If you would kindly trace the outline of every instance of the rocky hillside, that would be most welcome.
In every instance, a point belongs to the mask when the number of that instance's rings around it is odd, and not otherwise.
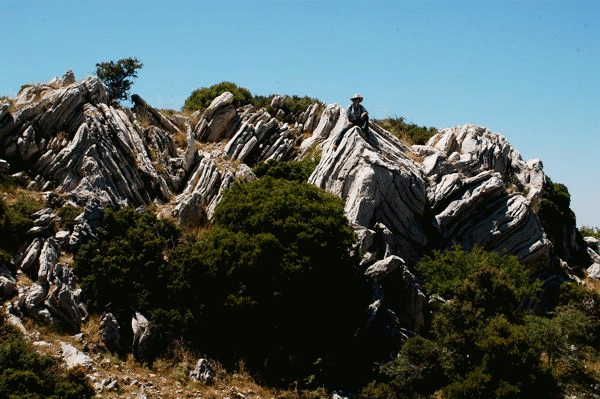
[[[575,224],[561,226],[568,238],[567,251],[557,253],[538,216],[546,181],[541,160],[524,160],[504,137],[480,126],[466,125],[441,130],[424,145],[409,146],[374,123],[366,136],[356,127],[347,132],[337,149],[333,145],[346,120],[345,109],[335,104],[324,107],[316,103],[297,115],[286,115],[281,106],[284,97],[275,97],[270,107],[258,109],[250,105],[235,109],[231,93],[223,93],[206,109],[188,116],[157,110],[134,94],[132,109],[109,105],[105,88],[94,76],[77,82],[70,71],[60,79],[24,88],[17,97],[0,103],[0,166],[2,173],[28,180],[27,189],[44,195],[45,207],[35,214],[35,227],[27,232],[27,245],[15,250],[12,266],[3,265],[0,291],[4,298],[15,298],[5,306],[14,317],[26,316],[51,324],[61,323],[76,329],[89,317],[67,256],[84,241],[94,237],[104,207],[149,207],[185,226],[207,226],[223,193],[235,180],[256,180],[252,167],[267,160],[297,160],[320,153],[320,160],[308,182],[344,199],[345,213],[359,237],[362,259],[358,266],[370,285],[370,303],[364,305],[369,328],[381,336],[403,338],[419,332],[427,324],[431,308],[413,266],[425,254],[457,244],[467,249],[477,245],[502,254],[511,254],[542,277],[547,291],[585,267],[599,268],[597,249],[585,248],[577,241]],[[55,230],[54,223],[64,206],[82,209],[72,228]],[[17,275],[28,275],[31,284],[17,284]],[[143,330],[135,333],[135,340],[143,340]]]

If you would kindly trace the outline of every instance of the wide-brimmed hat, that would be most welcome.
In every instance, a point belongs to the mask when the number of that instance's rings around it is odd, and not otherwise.
[[[353,101],[354,99],[358,99],[360,103],[361,102],[363,101],[363,97],[358,93],[356,93],[349,99]]]

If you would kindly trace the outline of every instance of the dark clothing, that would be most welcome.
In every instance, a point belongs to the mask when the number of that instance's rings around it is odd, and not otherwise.
[[[360,126],[362,121],[364,121],[361,117],[362,113],[367,113],[365,107],[360,104],[355,105],[351,104],[347,109],[347,116],[349,121],[355,125]]]
[[[335,142],[334,146],[337,148],[343,137],[348,130],[355,126],[359,126],[362,130],[366,136],[368,132],[369,121],[368,114],[364,119],[360,117],[363,113],[367,113],[365,107],[360,104],[356,105],[352,104],[347,108],[347,116],[350,123],[345,127],[342,130],[338,135]]]

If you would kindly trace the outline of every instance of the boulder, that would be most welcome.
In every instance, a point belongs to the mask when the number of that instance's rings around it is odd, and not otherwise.
[[[332,132],[325,145],[321,160],[309,179],[309,183],[313,184],[341,197],[345,202],[345,212],[350,222],[370,229],[377,223],[381,223],[393,233],[392,254],[400,256],[411,264],[418,259],[421,249],[425,247],[429,241],[424,229],[425,215],[425,206],[427,202],[426,183],[417,165],[403,153],[404,147],[397,139],[373,134],[374,140],[368,141],[363,137],[359,128],[353,128],[346,133],[338,148],[334,150],[332,144],[342,127],[338,125]]]
[[[196,136],[201,140],[211,142],[229,138],[239,123],[239,117],[235,108],[232,104],[234,99],[233,94],[229,92],[224,92],[213,100],[210,105],[206,110],[196,128]]]
[[[116,318],[113,314],[109,312],[104,312],[101,316],[99,324],[100,335],[102,342],[109,351],[113,352],[117,352],[121,350],[120,340],[121,341],[120,327]]]
[[[365,272],[365,276],[377,282],[379,282],[384,279],[397,269],[400,266],[404,266],[404,262],[403,259],[395,255],[392,255],[371,265]]]
[[[3,159],[0,159],[0,174],[7,174],[10,170],[10,163]]]
[[[593,263],[586,271],[588,277],[593,279],[600,280],[600,263]]]
[[[190,371],[189,376],[190,378],[199,381],[211,386],[214,382],[216,374],[212,362],[205,358],[200,358],[197,362],[194,368]]]
[[[43,246],[45,241],[41,238],[35,238],[28,247],[25,252],[25,254],[20,264],[19,268],[29,276],[37,276],[38,272],[37,265],[39,265],[37,262]]]
[[[60,345],[60,358],[64,361],[67,368],[70,369],[80,366],[84,367],[90,370],[93,368],[93,363],[91,358],[73,346],[67,343],[61,342]]]
[[[132,316],[131,325],[133,333],[133,337],[132,350],[135,358],[139,360],[148,360],[151,355],[150,351],[151,351],[150,345],[151,343],[152,335],[148,320],[140,313],[136,311]]]
[[[49,280],[50,284],[45,303],[46,306],[53,316],[57,318],[70,328],[77,330],[80,326],[88,317],[88,312],[81,295],[81,289],[76,286],[76,278],[71,268],[61,263],[57,263],[50,273]]]
[[[0,265],[0,300],[3,300],[9,298],[17,293],[17,286],[16,279],[5,265]]]
[[[600,252],[600,239],[597,238],[592,236],[586,236],[588,237],[584,237],[584,241],[587,247],[593,249],[596,253]]]

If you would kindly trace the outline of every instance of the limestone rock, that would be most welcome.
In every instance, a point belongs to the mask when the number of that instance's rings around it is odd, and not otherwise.
[[[0,265],[0,299],[6,299],[17,293],[17,286],[15,278],[5,265]]]
[[[76,329],[87,319],[88,315],[87,309],[81,297],[81,289],[76,286],[76,278],[71,268],[58,262],[53,269],[49,277],[50,285],[45,303],[50,312],[68,326],[72,328]]]
[[[588,277],[593,279],[600,280],[600,263],[595,263],[589,267],[586,271]]]
[[[210,361],[205,358],[200,358],[197,362],[194,368],[190,371],[189,376],[190,378],[199,381],[211,386],[214,382],[216,374],[215,375],[214,367]]]
[[[393,272],[400,266],[404,266],[404,261],[399,257],[395,255],[386,258],[371,265],[365,272],[365,276],[378,282],[385,278]]]
[[[44,242],[42,238],[35,238],[25,251],[25,255],[22,260],[20,264],[20,269],[27,274],[31,276],[37,276],[38,271],[36,265]]]
[[[60,343],[61,351],[60,357],[65,363],[66,367],[70,369],[78,366],[82,366],[88,369],[92,369],[93,365],[92,359],[88,356],[71,345],[63,342]]]
[[[121,336],[120,331],[120,327],[115,316],[109,312],[107,313],[103,313],[100,319],[99,325],[100,333],[101,340],[108,350],[113,352],[121,350],[120,344]]]
[[[196,128],[196,135],[199,139],[211,142],[229,138],[239,122],[239,117],[235,108],[232,104],[234,98],[232,93],[228,92],[224,92],[213,100],[210,105],[206,110]]]
[[[600,255],[591,248],[587,248],[587,252],[593,262],[596,263],[600,264]]]
[[[448,246],[455,242],[468,249],[477,244],[502,253],[507,252],[516,256],[522,261],[533,266],[548,264],[549,260],[551,244],[547,238],[538,219],[523,196],[519,194],[508,194],[500,174],[493,171],[484,171],[472,177],[466,177],[461,173],[455,173],[444,176],[437,185],[430,187],[428,195],[434,216],[434,225],[439,232],[441,241]]]
[[[428,239],[424,229],[424,216],[426,200],[426,184],[417,165],[403,153],[403,146],[397,139],[373,135],[373,140],[368,141],[362,136],[359,128],[354,128],[348,131],[337,150],[332,148],[333,141],[343,126],[339,125],[332,132],[324,148],[320,163],[310,177],[309,182],[345,199],[345,212],[351,223],[371,229],[378,221],[394,233],[393,254],[400,256],[409,262],[413,262],[418,258],[419,250],[427,245]]]
[[[590,248],[596,252],[600,252],[600,239],[597,238],[592,236],[587,236],[589,237],[584,237],[584,243],[585,241],[587,247]]]
[[[136,359],[145,360],[149,357],[151,334],[149,323],[147,319],[139,312],[134,312],[131,322],[131,325],[133,333],[133,341],[132,345],[133,353]]]
[[[472,125],[466,125],[442,130],[428,140],[427,145],[437,151],[424,160],[425,171],[429,178],[438,183],[445,175],[460,172],[468,178],[484,171],[491,171],[498,172],[504,179],[513,181],[505,181],[505,185],[515,184],[518,191],[526,193],[526,197],[535,207],[541,198],[543,190],[544,177],[541,161],[537,160],[526,162],[522,159],[520,153],[513,148],[503,136],[492,132],[485,128]]]

